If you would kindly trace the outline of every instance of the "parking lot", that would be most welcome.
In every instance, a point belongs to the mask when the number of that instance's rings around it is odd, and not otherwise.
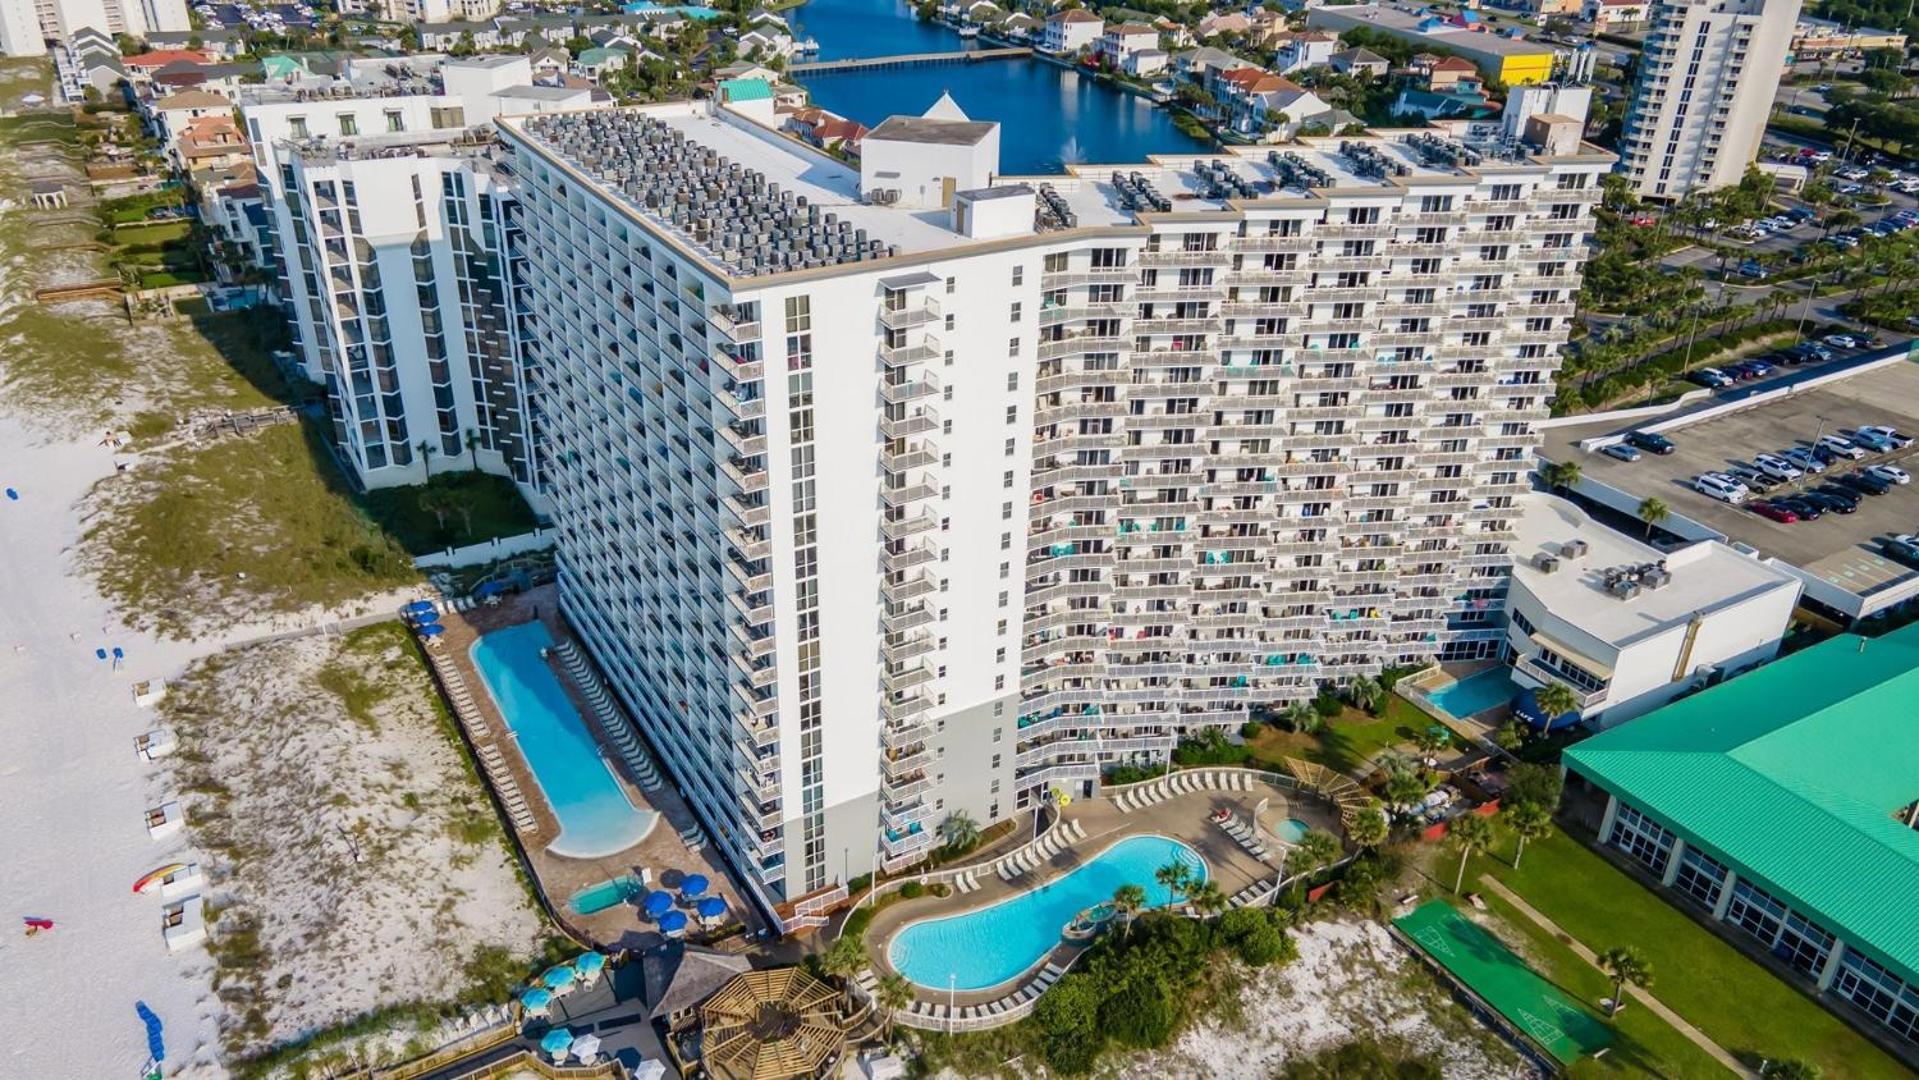
[[[1914,574],[1914,570],[1878,554],[1872,541],[1887,534],[1919,532],[1919,482],[1893,488],[1884,495],[1862,497],[1854,515],[1827,513],[1817,520],[1780,524],[1700,493],[1690,485],[1697,474],[1750,463],[1754,454],[1810,445],[1821,432],[1845,435],[1862,425],[1883,425],[1919,435],[1919,363],[1905,362],[1874,370],[1742,411],[1665,431],[1678,447],[1671,455],[1643,454],[1637,462],[1625,462],[1577,448],[1580,440],[1628,428],[1603,424],[1548,428],[1544,453],[1553,460],[1578,462],[1585,476],[1638,497],[1657,496],[1674,511],[1852,592],[1863,594]],[[1779,485],[1761,498],[1788,494],[1865,465],[1887,461],[1919,473],[1919,445],[1828,467],[1823,474]]]

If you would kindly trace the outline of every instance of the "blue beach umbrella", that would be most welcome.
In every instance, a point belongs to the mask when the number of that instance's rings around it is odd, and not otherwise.
[[[541,1039],[540,1047],[543,1052],[557,1059],[565,1055],[574,1041],[574,1037],[570,1031],[564,1028],[553,1028]]]
[[[581,955],[573,961],[573,965],[582,977],[588,977],[604,969],[606,962],[606,957],[596,952],[589,952]]]
[[[422,617],[434,614],[437,606],[431,601],[422,599],[406,604],[402,611],[409,616]]]
[[[577,978],[577,971],[570,965],[562,964],[554,967],[545,972],[540,981],[548,990],[557,990],[571,985]]]
[[[480,584],[473,592],[473,596],[484,599],[504,591],[504,586],[497,582],[490,581]]]
[[[19,501],[19,493],[13,488],[10,487],[5,489],[5,496],[11,501]]]
[[[536,987],[525,991],[520,997],[520,1002],[524,1008],[530,1011],[544,1010],[550,1006],[553,995],[548,989]]]
[[[687,898],[695,898],[706,892],[709,887],[708,879],[704,875],[696,874],[690,874],[683,879],[680,886],[681,896]]]
[[[659,918],[659,926],[661,931],[669,935],[683,932],[686,928],[688,920],[684,912],[678,911],[669,911]]]
[[[671,911],[673,904],[673,899],[671,895],[663,891],[653,891],[646,896],[642,906],[645,913],[650,916],[657,918]]]
[[[725,914],[727,906],[722,898],[716,896],[699,899],[696,910],[699,916],[704,919],[717,918]]]
[[[422,636],[431,638],[445,634],[445,627],[441,624],[433,623],[419,625],[416,629]]]
[[[97,659],[102,660],[106,660],[108,656],[107,650],[104,648],[96,648],[95,653]]]

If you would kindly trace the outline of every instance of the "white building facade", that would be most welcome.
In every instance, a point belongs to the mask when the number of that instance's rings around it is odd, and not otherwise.
[[[822,893],[878,866],[896,871],[926,856],[941,820],[959,810],[986,825],[1066,791],[1090,791],[1104,767],[1163,759],[1181,734],[1244,723],[1256,708],[1312,697],[1323,683],[1434,657],[1497,654],[1513,513],[1568,324],[1606,153],[1456,165],[1458,149],[1433,136],[1322,140],[1289,158],[1257,151],[1134,167],[1147,186],[1193,193],[1174,213],[1101,171],[955,194],[951,220],[866,199],[850,169],[743,119],[691,104],[502,123],[525,208],[528,361],[540,368],[564,609],[732,862],[770,906]],[[682,173],[723,200],[698,206],[658,187]]]
[[[1665,201],[1737,184],[1757,155],[1800,7],[1800,0],[1656,0],[1620,139],[1622,173],[1632,181],[1632,189],[1641,196]]]
[[[32,56],[45,54],[47,41],[63,43],[79,30],[90,28],[112,35],[126,34],[138,39],[152,33],[190,31],[191,25],[186,0],[5,0],[0,3],[0,48],[7,56]]]

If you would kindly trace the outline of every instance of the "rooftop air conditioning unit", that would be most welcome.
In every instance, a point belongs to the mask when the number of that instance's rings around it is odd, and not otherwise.
[[[1640,583],[1629,579],[1622,579],[1611,585],[1611,592],[1619,599],[1626,600],[1635,599],[1641,589]]]
[[[1569,560],[1581,559],[1589,553],[1589,545],[1587,541],[1575,538],[1564,542],[1560,545],[1561,556]]]
[[[1559,557],[1544,553],[1536,553],[1532,560],[1533,566],[1540,572],[1549,574],[1557,571],[1560,564]]]
[[[1646,589],[1653,590],[1660,589],[1670,583],[1672,575],[1669,570],[1659,569],[1651,569],[1641,574],[1641,582]]]

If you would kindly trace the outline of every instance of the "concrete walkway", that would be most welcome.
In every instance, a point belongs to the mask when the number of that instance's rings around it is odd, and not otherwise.
[[[1627,984],[1626,992],[1735,1074],[1748,1080],[1759,1080],[1759,1074],[1743,1065],[1738,1059],[1644,989]],[[1508,902],[1529,919],[1567,945],[1585,962],[1598,969],[1596,954],[1496,879],[1488,875],[1482,875],[1479,880],[1482,888]]]

